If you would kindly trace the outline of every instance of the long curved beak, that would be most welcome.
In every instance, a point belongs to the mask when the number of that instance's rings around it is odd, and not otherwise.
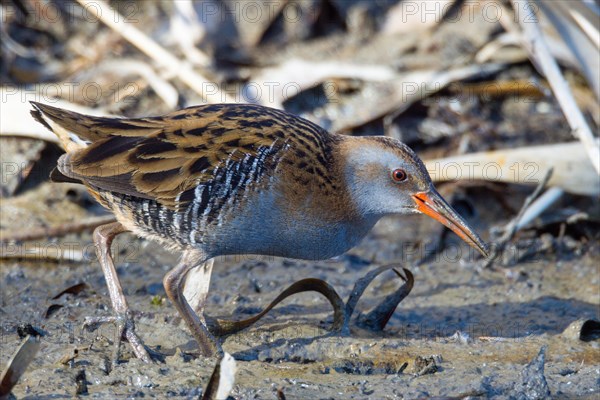
[[[477,250],[485,257],[489,255],[487,246],[479,236],[471,229],[463,218],[459,216],[456,212],[433,187],[429,191],[417,193],[412,196],[417,205],[417,210],[433,218],[450,229],[466,242]]]

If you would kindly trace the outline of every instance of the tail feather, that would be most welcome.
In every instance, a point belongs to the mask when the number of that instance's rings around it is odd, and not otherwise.
[[[79,118],[84,116],[73,112],[46,105],[36,102],[30,102],[34,108],[31,113],[34,119],[39,122],[56,135],[59,139],[65,151],[70,152],[78,150],[86,147],[88,143],[84,140],[87,136],[85,133],[86,127],[78,123]]]
[[[58,182],[69,182],[82,183],[85,179],[73,172],[73,166],[71,160],[85,155],[88,150],[95,149],[90,145],[106,142],[113,144],[120,144],[121,147],[103,147],[104,151],[112,152],[121,151],[134,144],[140,139],[152,134],[160,132],[164,127],[164,121],[160,118],[151,118],[125,119],[89,116],[32,101],[33,110],[30,112],[34,119],[43,125],[58,137],[66,153],[59,158],[57,166],[51,173],[51,180]],[[100,153],[95,156],[104,154]]]
[[[59,169],[59,167],[56,167],[51,171],[50,175],[50,179],[52,182],[71,183],[75,183],[80,184],[84,183],[81,180],[70,177],[62,173]]]
[[[162,129],[164,122],[159,118],[132,118],[126,119],[94,116],[86,115],[36,102],[30,102],[34,108],[31,113],[34,118],[58,136],[64,148],[68,152],[83,148],[88,144],[115,136],[142,137]]]
[[[32,103],[34,107],[34,109],[30,111],[30,113],[34,119],[46,127],[48,130],[52,131],[52,127],[46,122],[42,115],[42,113],[39,108],[34,104],[36,103]]]

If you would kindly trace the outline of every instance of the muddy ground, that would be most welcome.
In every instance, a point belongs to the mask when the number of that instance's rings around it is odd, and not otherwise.
[[[595,398],[600,386],[599,343],[579,340],[581,322],[599,317],[598,242],[581,245],[568,236],[558,239],[547,233],[544,240],[554,243],[528,259],[506,268],[483,269],[477,256],[450,237],[445,249],[420,266],[413,263],[424,256],[406,245],[422,244],[439,234],[441,229],[421,216],[384,218],[357,248],[334,260],[311,262],[251,257],[232,257],[216,260],[208,309],[210,315],[241,318],[256,312],[292,282],[307,277],[323,278],[346,299],[355,281],[377,265],[400,261],[414,273],[416,283],[411,294],[401,303],[383,333],[375,333],[353,327],[349,337],[328,336],[333,311],[321,295],[308,293],[296,295],[282,304],[253,327],[225,339],[224,349],[235,357],[238,367],[233,398],[276,398],[280,390],[287,399],[465,397],[502,398],[519,393],[525,367],[547,346],[544,375],[553,398]],[[101,270],[91,254],[89,233],[44,243],[47,254],[61,250],[66,257],[80,249],[92,260],[82,262],[3,260],[1,271],[2,286],[1,305],[2,324],[1,361],[3,366],[20,341],[16,327],[26,322],[46,332],[40,352],[13,392],[17,398],[72,398],[77,391],[76,376],[85,370],[88,398],[176,397],[189,399],[200,394],[216,362],[198,357],[191,335],[178,322],[161,285],[162,276],[178,258],[153,244],[125,234],[115,244],[119,274],[137,321],[137,330],[148,346],[164,356],[153,365],[144,365],[127,350],[121,363],[109,371],[114,331],[108,324],[92,334],[80,328],[84,317],[109,315],[109,301]],[[80,206],[81,199],[64,201],[65,195],[75,187],[45,184],[34,193],[28,193],[3,206],[2,228],[33,222],[32,209],[17,207],[32,203],[32,195],[45,197],[36,209],[38,213],[69,213],[73,219],[88,212]],[[480,230],[503,213],[497,203],[490,200],[486,189],[471,190],[472,219]],[[390,272],[374,281],[357,307],[364,312],[400,285]],[[416,357],[433,358],[436,372],[417,376]],[[51,299],[64,289],[83,282],[88,286],[82,292]],[[517,203],[527,190],[506,186]],[[52,303],[63,306],[46,316]],[[25,245],[9,251],[29,251]]]
[[[600,319],[600,204],[597,198],[565,193],[557,203],[515,236],[503,257],[487,269],[478,255],[434,221],[422,216],[391,217],[381,220],[360,245],[334,260],[312,262],[248,256],[216,259],[208,305],[209,315],[238,319],[255,315],[291,283],[309,276],[327,281],[346,300],[356,280],[383,264],[396,263],[411,270],[416,280],[411,294],[401,302],[382,333],[352,326],[349,336],[331,335],[332,308],[320,294],[302,293],[287,299],[251,328],[226,338],[222,347],[238,361],[233,399],[402,399],[437,398],[596,399],[600,390],[600,345],[597,332],[581,332],[584,321]],[[279,105],[331,129],[354,135],[392,135],[409,144],[425,159],[482,151],[576,140],[546,82],[516,43],[501,48],[490,57],[502,67],[456,79],[454,88],[436,80],[450,70],[479,65],[480,50],[503,34],[506,27],[483,16],[484,3],[470,4],[472,13],[431,24],[396,25],[403,30],[386,33],[386,23],[396,1],[311,1],[297,3],[312,9],[311,18],[292,20],[277,16],[257,23],[240,17],[237,28],[206,24],[209,33],[193,44],[207,54],[210,62],[194,67],[221,85],[239,89],[249,82],[302,83],[309,66],[299,72],[280,67],[291,59],[322,66],[323,61],[361,72],[361,77],[316,76],[296,95]],[[110,316],[110,304],[105,282],[91,245],[91,230],[30,240],[9,240],[17,235],[106,215],[79,186],[48,183],[48,175],[61,151],[53,142],[0,134],[2,166],[0,228],[2,255],[0,262],[0,367],[4,367],[20,342],[19,327],[28,323],[44,333],[39,353],[12,392],[17,399],[75,398],[199,398],[217,361],[199,357],[193,340],[164,294],[162,278],[179,258],[157,245],[124,233],[113,246],[119,273],[142,340],[156,353],[156,364],[146,365],[135,359],[126,345],[120,364],[111,366],[115,331],[107,325],[92,333],[81,328],[85,316]],[[178,79],[154,69],[163,89],[170,84],[177,97],[170,105],[147,81],[118,62],[133,59],[155,69],[157,63],[104,25],[77,17],[77,4],[58,1],[61,20],[17,11],[7,15],[6,32],[14,40],[1,50],[0,75],[3,84],[30,91],[33,84],[40,84],[35,100],[54,101],[51,85],[76,89],[61,99],[109,113],[127,116],[157,115],[204,100]],[[535,186],[474,181],[439,185],[440,191],[487,241],[496,241],[491,231],[510,222]],[[136,10],[137,25],[181,59],[189,55],[182,33],[171,29],[173,2],[119,2]],[[598,105],[583,77],[567,62],[563,67],[591,126],[597,132]],[[356,311],[365,313],[402,284],[390,270],[370,284]],[[407,76],[427,91],[406,108],[400,90]],[[381,69],[365,78],[361,65],[390,68],[393,76],[381,82]],[[102,96],[89,99],[81,89],[87,81],[103,88]],[[476,92],[477,85],[507,85],[508,90]],[[433,69],[440,74],[422,82],[409,73],[421,71],[428,77]],[[17,125],[34,127],[27,110]],[[18,92],[17,102],[29,107]],[[133,83],[134,93],[123,90]]]

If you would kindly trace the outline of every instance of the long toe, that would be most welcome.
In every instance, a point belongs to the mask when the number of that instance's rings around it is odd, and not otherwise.
[[[414,285],[414,277],[408,269],[404,268],[402,273],[395,269],[394,271],[405,283],[395,291],[389,295],[380,303],[367,314],[359,316],[357,323],[361,327],[369,329],[373,331],[382,331],[385,327],[399,304],[411,291]]]
[[[128,313],[111,316],[101,317],[86,317],[84,321],[84,327],[94,331],[100,325],[108,323],[115,325],[117,331],[114,340],[113,364],[117,364],[120,359],[120,350],[123,339],[126,339],[131,346],[134,353],[137,358],[147,363],[152,362],[152,359],[147,351],[143,342],[135,332],[135,324],[133,319]]]

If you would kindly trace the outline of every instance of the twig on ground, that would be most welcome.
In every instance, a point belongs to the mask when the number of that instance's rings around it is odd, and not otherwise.
[[[227,93],[221,91],[214,85],[208,85],[209,80],[197,72],[193,70],[191,66],[182,62],[176,57],[140,30],[130,23],[126,23],[126,18],[121,15],[117,15],[117,11],[111,8],[109,4],[102,0],[77,0],[87,11],[100,20],[110,28],[121,35],[128,41],[160,65],[166,68],[173,73],[200,96],[210,103],[235,102]]]
[[[8,399],[12,389],[16,385],[31,363],[34,359],[39,350],[41,345],[40,338],[35,335],[29,334],[22,340],[21,344],[8,362],[5,368],[0,375],[0,398],[4,399]]]
[[[502,234],[494,245],[491,252],[490,256],[486,261],[484,268],[490,267],[500,254],[502,254],[508,242],[512,240],[518,230],[524,226],[521,222],[524,215],[528,212],[530,220],[545,210],[551,203],[544,202],[543,207],[538,204],[533,203],[540,195],[542,191],[546,186],[552,175],[553,170],[549,169],[532,194],[527,197],[518,213],[505,227],[500,230]],[[557,188],[552,188],[561,191],[562,194],[562,190]]]
[[[283,109],[283,104],[290,92],[289,87],[294,88],[294,92],[300,92],[334,78],[343,79],[358,79],[373,82],[386,82],[397,78],[398,74],[390,67],[378,65],[365,65],[354,63],[337,61],[317,62],[293,58],[273,67],[265,68],[248,83],[243,90],[244,97],[250,102],[257,100],[263,105]],[[268,87],[273,82],[279,82],[287,84],[272,87],[273,93],[269,96],[259,96],[260,90]]]
[[[424,160],[433,182],[456,181],[462,179],[472,181],[477,180],[536,185],[543,179],[545,171],[551,168],[555,170],[547,186],[557,187],[567,192],[582,195],[597,197],[600,193],[600,182],[597,174],[587,156],[585,146],[579,141],[563,143],[557,143],[534,146],[528,146],[511,149],[507,148],[490,151],[449,156],[442,159]],[[489,174],[488,167],[496,166],[497,174]]]
[[[178,95],[177,89],[170,83],[158,75],[151,66],[144,62],[133,59],[108,60],[98,65],[94,73],[103,72],[103,73],[116,71],[122,76],[129,74],[133,74],[141,76],[170,109],[174,109],[177,107]]]
[[[72,262],[77,263],[89,259],[84,251],[77,249],[69,248],[63,249],[56,246],[36,245],[24,247],[14,247],[11,245],[5,245],[3,244],[0,249],[0,259],[7,259],[30,260],[37,262],[45,261],[60,262]]]
[[[172,38],[176,41],[186,59],[197,65],[209,65],[211,62],[211,58],[195,45],[206,36],[206,27],[201,23],[201,19],[205,16],[199,16],[196,11],[194,3],[185,1],[173,1],[174,8],[170,20],[170,30]]]
[[[473,64],[454,68],[449,70],[439,69],[416,70],[400,74],[392,79],[381,82],[373,81],[357,94],[350,97],[344,101],[344,110],[352,110],[352,112],[339,113],[339,104],[330,104],[324,108],[325,115],[331,115],[331,125],[328,130],[335,132],[347,131],[364,125],[380,118],[384,118],[384,129],[388,131],[392,121],[416,102],[432,96],[452,83],[478,77],[484,77],[492,75],[504,69],[506,64],[493,63],[479,65]],[[407,86],[416,90],[408,90]]]
[[[523,43],[529,54],[531,60],[535,62],[547,79],[555,95],[572,130],[573,135],[579,139],[584,145],[596,171],[600,174],[600,148],[597,144],[590,128],[587,123],[583,114],[579,108],[567,83],[555,59],[551,54],[538,26],[537,15],[533,22],[527,19],[536,13],[528,0],[516,0],[513,5],[519,18],[519,22],[523,30]],[[523,12],[529,9],[529,12]]]
[[[561,197],[564,192],[562,189],[556,187],[552,187],[545,192],[530,205],[521,216],[519,221],[514,229],[518,231],[527,225],[538,216],[551,205]]]
[[[9,233],[1,232],[0,237],[0,242],[5,243],[15,241],[27,241],[50,237],[58,237],[73,233],[78,233],[105,224],[110,223],[115,221],[115,217],[111,215],[104,215],[106,216],[93,217],[79,221],[67,223],[53,227],[45,227],[30,229],[26,231],[17,231]]]

